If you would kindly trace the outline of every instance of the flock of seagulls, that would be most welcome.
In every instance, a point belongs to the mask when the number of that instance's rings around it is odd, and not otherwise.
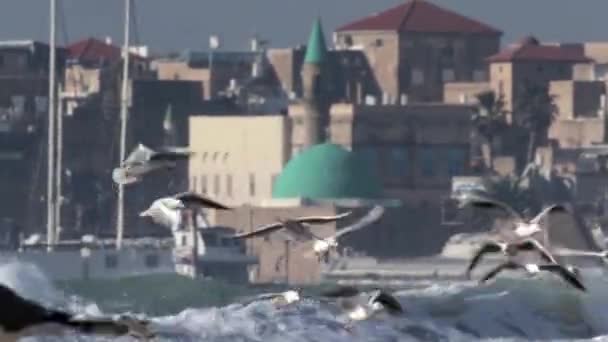
[[[67,329],[75,330],[85,334],[108,335],[117,336],[128,335],[141,339],[147,340],[155,336],[148,330],[149,322],[125,316],[114,319],[80,319],[67,312],[49,309],[23,297],[7,286],[0,284],[0,299],[5,306],[10,307],[11,311],[0,311],[0,342],[12,342],[26,336],[61,333]],[[338,221],[350,216],[351,212],[330,216],[315,216],[285,219],[260,227],[249,233],[237,234],[231,237],[235,239],[247,239],[261,237],[267,239],[272,235],[282,235],[286,240],[301,243],[312,242],[311,252],[320,259],[329,257],[329,253],[338,249],[338,238],[376,222],[384,212],[384,208],[377,206],[357,222],[328,237],[321,237],[311,231],[315,226]],[[153,150],[139,143],[122,163],[112,171],[112,178],[115,184],[128,185],[139,182],[147,175],[163,170],[170,170],[176,167],[178,161],[186,160],[194,154],[186,148],[168,147]],[[148,208],[138,214],[141,218],[148,218],[156,224],[175,230],[180,228],[183,209],[211,208],[219,210],[232,210],[228,206],[195,192],[183,192],[155,200]],[[351,289],[324,294],[324,302],[335,301],[342,307],[349,311],[349,317],[353,320],[360,320],[386,308],[391,313],[403,311],[398,301],[385,292],[378,291],[365,301],[361,302],[360,298],[362,294]],[[301,297],[299,291],[291,290],[279,295],[273,295],[256,299],[272,298],[273,302],[289,304],[299,301]]]
[[[537,215],[529,220],[506,204],[483,196],[473,195],[462,199],[461,206],[471,205],[475,207],[500,209],[507,213],[514,221],[515,229],[500,229],[497,239],[485,242],[474,254],[465,273],[467,278],[471,279],[471,273],[481,260],[484,255],[491,253],[501,253],[508,259],[489,271],[481,277],[480,283],[484,283],[506,270],[523,270],[530,275],[535,275],[542,272],[548,272],[556,275],[575,288],[582,291],[587,291],[579,270],[573,266],[560,263],[543,243],[533,236],[539,233],[545,233],[547,228],[541,226],[541,221],[550,214],[558,212],[569,213],[564,206],[557,204],[546,207]],[[606,259],[608,252],[592,252],[582,251],[571,255],[583,255],[600,257]],[[536,261],[530,263],[529,258],[535,256]]]
[[[551,205],[529,220],[505,203],[477,195],[470,195],[460,199],[462,206],[470,205],[475,207],[500,209],[512,218],[514,228],[500,230],[498,238],[484,243],[474,254],[465,272],[470,280],[472,272],[486,254],[497,253],[504,255],[506,260],[480,277],[479,283],[483,284],[505,270],[523,270],[528,274],[533,275],[543,272],[553,273],[578,290],[586,291],[579,270],[572,266],[560,264],[547,248],[534,236],[543,232],[541,221],[551,213],[568,211],[562,205]],[[148,329],[149,322],[124,316],[112,320],[80,319],[66,312],[48,309],[19,295],[8,287],[0,284],[0,301],[12,311],[0,310],[0,342],[17,340],[22,337],[55,331],[60,332],[62,327],[79,331],[86,334],[127,335],[146,340],[154,336]],[[328,260],[332,252],[336,252],[342,237],[377,222],[385,212],[383,206],[376,206],[356,222],[327,237],[322,237],[314,232],[315,226],[340,221],[351,216],[352,211],[332,216],[315,216],[281,219],[248,232],[232,235],[233,239],[269,238],[273,236],[279,236],[288,241],[312,247],[304,255],[314,255],[320,260]],[[300,289],[258,296],[248,302],[270,300],[277,308],[291,305],[306,299],[333,306],[345,313],[348,321],[344,328],[350,331],[353,322],[364,320],[383,312],[391,316],[401,315],[405,312],[398,300],[391,294],[379,289],[367,293],[350,286],[341,286],[316,296],[304,296]],[[185,148],[162,148],[155,151],[140,143],[121,164],[112,171],[112,179],[117,184],[127,185],[139,182],[147,175],[157,171],[174,169],[179,160],[187,160],[193,153]],[[140,217],[150,218],[153,222],[173,230],[180,228],[182,210],[197,207],[221,210],[232,210],[229,206],[194,192],[183,192],[155,200],[147,209],[139,213]],[[529,262],[519,260],[522,254],[535,254],[541,262]],[[608,258],[608,252],[582,252],[578,254]]]

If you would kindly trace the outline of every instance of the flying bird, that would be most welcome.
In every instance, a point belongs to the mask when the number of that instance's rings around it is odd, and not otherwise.
[[[496,276],[496,275],[505,270],[516,270],[523,269],[529,274],[537,274],[543,271],[554,273],[560,277],[566,282],[572,286],[582,291],[586,291],[586,288],[579,278],[579,273],[577,269],[572,267],[565,267],[557,263],[537,265],[538,264],[523,264],[512,261],[508,261],[499,265],[485,274],[479,282],[482,284]]]
[[[146,340],[155,336],[148,330],[148,322],[125,317],[116,320],[88,319],[79,319],[69,313],[57,310],[48,309],[30,300],[23,298],[10,288],[0,284],[0,301],[2,305],[0,312],[0,341],[7,342],[17,341],[22,338],[27,336],[55,334],[59,333],[64,329],[73,329],[85,334],[111,335],[115,336],[128,335]]]
[[[126,185],[141,181],[145,175],[158,170],[165,169],[171,169],[175,167],[177,161],[188,159],[193,153],[186,148],[178,147],[165,147],[161,148],[156,151],[149,148],[140,143],[136,147],[121,164],[120,167],[114,169],[112,173],[113,181],[117,184],[121,184]]]
[[[558,263],[552,255],[538,240],[529,238],[518,241],[511,242],[493,241],[489,241],[483,244],[475,253],[466,271],[466,275],[470,280],[470,275],[472,271],[481,260],[484,255],[490,253],[502,253],[509,257],[513,257],[523,251],[536,251],[544,261],[551,263]]]
[[[189,207],[197,207],[211,208],[221,210],[230,210],[231,208],[223,204],[202,195],[192,192],[183,192],[172,196],[160,198],[154,201],[149,208],[139,214],[140,217],[149,217],[157,224],[165,226],[174,229],[178,226],[181,220],[180,211]]]
[[[339,230],[333,235],[325,238],[315,239],[312,248],[313,253],[317,256],[318,260],[327,259],[329,256],[330,251],[338,249],[338,239],[345,235],[370,225],[376,222],[381,218],[385,211],[384,207],[380,206],[375,206],[362,218],[354,224]]]
[[[399,315],[404,313],[404,309],[397,299],[393,295],[381,290],[375,290],[368,294],[363,293],[357,288],[350,286],[341,286],[324,292],[320,295],[321,301],[327,303],[332,303],[338,306],[341,310],[345,312],[349,320],[347,327],[348,330],[352,322],[365,320],[373,317],[382,312],[385,312],[393,316]]]
[[[294,219],[280,220],[277,222],[265,225],[253,231],[234,235],[230,238],[239,239],[245,239],[262,236],[266,237],[275,232],[281,231],[287,234],[288,239],[302,242],[321,238],[317,236],[310,231],[311,225],[328,223],[337,221],[350,215],[351,211],[345,213],[333,216],[318,216],[302,217]]]
[[[516,211],[506,203],[481,196],[467,196],[463,201],[462,206],[466,205],[470,205],[481,208],[497,208],[504,211],[515,220],[515,229],[513,232],[517,237],[522,238],[529,237],[537,233],[542,231],[540,224],[541,220],[551,213],[562,212],[567,212],[567,209],[563,205],[557,204],[552,205],[545,208],[531,220],[527,220],[523,215]]]

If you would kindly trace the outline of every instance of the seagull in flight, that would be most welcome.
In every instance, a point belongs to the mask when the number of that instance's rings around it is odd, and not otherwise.
[[[150,217],[154,223],[174,229],[178,226],[181,220],[180,212],[188,207],[197,206],[222,210],[230,210],[231,208],[223,204],[201,195],[194,192],[183,192],[167,197],[159,198],[152,203],[149,208],[143,211],[138,215],[141,217]]]
[[[475,207],[484,208],[497,208],[504,211],[515,220],[515,230],[512,232],[519,238],[524,238],[529,237],[537,233],[542,231],[540,224],[541,220],[551,213],[560,212],[567,212],[567,209],[563,205],[557,204],[552,205],[545,208],[531,220],[526,220],[523,215],[516,211],[510,206],[503,202],[476,195],[472,195],[465,198],[464,197],[462,206],[470,204]]]
[[[346,326],[348,331],[352,326],[352,322],[365,320],[374,317],[380,313],[384,312],[392,316],[400,315],[404,313],[404,309],[398,300],[392,295],[384,291],[377,289],[368,294],[364,293],[355,287],[349,286],[342,286],[323,292],[320,296],[320,301],[326,303],[337,305],[341,310],[345,312],[350,322]]]
[[[281,232],[286,234],[288,239],[302,242],[322,239],[310,231],[311,225],[321,224],[335,222],[349,216],[352,212],[347,212],[345,213],[333,216],[318,216],[302,217],[293,219],[279,220],[278,221],[261,227],[251,232],[247,232],[234,235],[230,238],[239,239],[245,239],[262,236],[267,237],[272,233],[281,231]]]
[[[121,184],[126,185],[141,181],[145,175],[158,170],[165,169],[171,169],[175,167],[177,161],[188,159],[193,153],[186,148],[176,147],[165,147],[158,149],[158,151],[153,150],[140,143],[136,147],[121,164],[120,167],[115,168],[112,173],[113,181],[117,184]]]
[[[521,240],[513,242],[489,241],[483,244],[475,253],[466,271],[467,278],[470,279],[470,275],[472,271],[481,260],[484,255],[490,253],[502,253],[511,258],[523,251],[533,251],[537,252],[543,260],[549,263],[558,263],[552,255],[538,240],[531,238]]]
[[[10,288],[0,284],[0,301],[3,305],[0,309],[0,342],[12,342],[28,336],[56,334],[68,329],[76,330],[85,334],[93,334],[117,336],[127,335],[146,340],[155,337],[148,329],[149,322],[138,320],[124,316],[116,320],[102,319],[80,319],[69,313],[57,310],[48,309],[30,300],[23,298]]]
[[[480,285],[491,279],[504,270],[516,270],[523,269],[529,274],[537,274],[544,271],[553,273],[557,275],[570,285],[582,291],[586,291],[586,288],[581,281],[577,270],[572,267],[565,267],[556,263],[538,265],[536,264],[524,264],[512,261],[508,261],[499,265],[485,274],[480,281]]]
[[[318,239],[314,239],[312,251],[317,257],[319,261],[322,259],[328,259],[330,251],[338,249],[338,239],[343,236],[350,233],[368,226],[376,222],[381,218],[385,211],[384,207],[377,205],[370,210],[364,217],[354,224],[339,230],[334,235],[324,238]]]

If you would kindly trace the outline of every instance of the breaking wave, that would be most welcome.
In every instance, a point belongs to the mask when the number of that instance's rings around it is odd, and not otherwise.
[[[69,286],[56,287],[36,266],[14,262],[0,266],[0,282],[13,288],[22,295],[54,307],[59,307],[86,315],[116,314],[121,312],[146,315],[151,321],[159,341],[428,341],[476,341],[579,340],[608,341],[608,280],[604,276],[584,273],[589,293],[581,293],[550,277],[538,279],[522,278],[502,278],[486,286],[476,286],[472,283],[458,282],[435,283],[428,286],[399,290],[395,293],[407,312],[404,317],[394,318],[381,317],[357,324],[351,332],[344,329],[344,319],[330,307],[322,306],[315,302],[306,302],[279,310],[266,302],[255,302],[248,305],[239,304],[237,298],[253,290],[187,280],[156,280],[156,283],[142,280],[119,281],[113,286],[107,283],[97,285],[120,293],[119,287],[126,288],[125,293],[116,294],[116,298],[105,298],[108,292],[93,299],[80,291],[78,295],[72,294]],[[149,312],[141,301],[147,298],[135,296],[137,287],[147,295],[153,296],[155,286],[157,291],[171,294],[167,302],[182,301],[182,308],[172,307],[164,311],[157,306]],[[109,339],[84,336],[63,336],[60,341],[106,341]],[[223,294],[227,305],[210,302],[205,303],[204,298],[214,298],[220,289],[233,295]],[[121,306],[116,306],[117,298],[122,298]],[[27,342],[43,339],[29,338]],[[120,341],[130,341],[126,336]],[[198,301],[191,299],[198,295]]]

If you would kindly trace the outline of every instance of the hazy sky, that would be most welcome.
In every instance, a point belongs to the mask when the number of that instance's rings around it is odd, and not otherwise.
[[[233,49],[246,48],[250,37],[256,32],[262,37],[270,40],[273,47],[293,46],[305,42],[313,19],[316,15],[321,14],[328,39],[335,28],[349,21],[403,2],[400,0],[136,0],[137,28],[139,43],[146,44],[154,51],[161,52],[186,48],[206,49],[208,45],[208,36],[213,33],[219,33],[226,48]],[[433,2],[489,24],[504,31],[503,43],[512,41],[524,35],[533,33],[542,40],[561,41],[608,41],[608,0],[434,0]],[[122,42],[123,0],[57,0],[63,9],[65,19],[58,29],[58,42],[72,41],[89,36],[103,37],[112,36],[115,42]],[[48,0],[1,0],[0,11],[0,40],[17,39],[27,39],[48,40]]]

